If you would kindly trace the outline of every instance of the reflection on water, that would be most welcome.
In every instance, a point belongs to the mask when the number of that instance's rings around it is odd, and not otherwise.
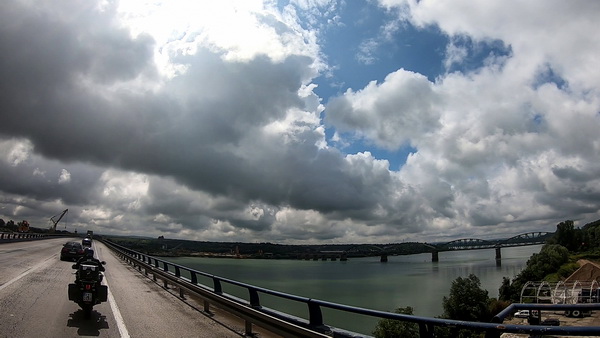
[[[451,252],[443,252],[439,254],[439,262],[431,263],[431,254],[424,254],[405,256],[390,256],[388,263],[380,263],[378,257],[356,258],[345,261],[260,260],[244,259],[225,259],[186,257],[170,258],[172,262],[205,272],[266,288],[293,294],[337,303],[385,311],[392,311],[399,307],[412,306],[416,315],[435,317],[443,313],[442,298],[448,295],[452,281],[459,277],[465,277],[473,272],[481,281],[482,287],[489,291],[489,297],[497,297],[503,276],[512,278],[524,268],[531,254],[539,252],[541,245],[502,249],[502,264],[498,266],[495,260],[495,253],[494,249]],[[350,315],[333,311],[324,311],[324,319],[327,324],[370,335],[377,320],[361,317],[349,319]],[[306,318],[307,312],[305,306],[284,303],[275,298],[261,296],[261,304]],[[237,293],[242,290],[225,290],[225,292]],[[246,298],[243,293],[238,295]]]

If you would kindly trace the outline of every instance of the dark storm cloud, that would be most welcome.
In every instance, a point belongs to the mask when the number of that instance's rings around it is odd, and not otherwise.
[[[359,161],[350,166],[336,149],[316,149],[317,136],[310,128],[298,135],[297,140],[284,144],[279,136],[264,135],[263,127],[284,118],[290,108],[303,110],[304,104],[297,92],[309,74],[310,58],[295,55],[277,63],[261,56],[246,62],[225,62],[219,54],[200,48],[196,54],[174,56],[174,62],[186,67],[186,72],[176,77],[157,90],[131,91],[120,88],[120,83],[154,76],[156,72],[151,66],[153,40],[144,36],[131,38],[128,32],[114,25],[111,11],[97,12],[88,7],[81,10],[70,9],[76,16],[37,16],[12,3],[16,16],[2,18],[5,23],[0,42],[12,51],[13,57],[3,60],[0,66],[6,76],[0,80],[4,95],[0,107],[7,119],[0,127],[2,134],[25,137],[33,142],[35,152],[47,157],[69,162],[77,161],[138,172],[171,177],[193,189],[236,199],[236,209],[252,201],[261,201],[274,205],[287,205],[300,209],[318,210],[340,219],[351,217],[363,219],[378,202],[385,200],[391,181],[388,170],[380,170],[378,176],[372,177],[372,163]],[[193,203],[188,197],[169,194],[166,198],[157,190],[150,189],[145,211],[169,214],[171,222],[202,226],[200,214],[227,221],[236,226],[253,229],[269,228],[275,217],[267,212],[254,219],[207,210]],[[35,184],[35,180],[29,180],[26,187],[6,188],[17,193],[33,193],[39,198],[59,196],[66,192],[59,189],[45,193],[44,189],[52,190],[53,186]],[[86,203],[92,198],[69,198],[67,193],[64,203]],[[80,186],[94,186],[93,182],[73,182]],[[123,209],[114,203],[111,208]]]
[[[22,215],[26,208],[31,215],[52,215],[68,206],[80,226],[95,226],[119,233],[166,233],[193,239],[268,239],[309,241],[346,240],[392,241],[407,233],[444,237],[490,227],[531,221],[531,228],[577,213],[597,214],[598,188],[597,103],[594,76],[579,73],[562,57],[535,59],[544,46],[522,45],[529,30],[487,33],[515,49],[502,60],[486,59],[478,70],[468,74],[457,72],[442,75],[433,82],[420,74],[397,68],[381,82],[364,83],[362,88],[350,88],[323,108],[311,82],[319,73],[319,45],[311,43],[318,32],[304,30],[283,13],[267,12],[243,17],[256,20],[266,33],[248,45],[217,33],[242,33],[236,22],[216,27],[195,26],[196,31],[174,32],[172,37],[131,33],[113,1],[63,1],[55,3],[10,0],[0,4],[0,44],[4,47],[0,65],[0,187],[5,214]],[[393,151],[409,144],[412,152],[398,171],[391,171],[386,160],[377,158],[375,145]],[[561,87],[548,83],[532,86],[538,76],[538,61],[551,67],[566,84]],[[343,152],[333,146],[344,143],[346,136],[358,138],[365,148]],[[463,13],[444,11],[447,24],[470,22]],[[451,61],[461,63],[459,50]]]
[[[48,161],[43,159],[38,156],[34,156],[24,161],[18,165],[7,165],[6,162],[0,162],[0,185],[3,191],[10,194],[25,196],[43,201],[48,201],[61,199],[70,204],[90,203],[95,200],[98,193],[98,189],[97,182],[102,172],[99,168],[95,168],[80,164],[74,164],[69,166],[69,172],[65,172],[69,175],[69,182],[60,181],[65,166],[56,161]]]
[[[4,9],[0,15],[0,43],[7,51],[0,61],[0,109],[3,119],[0,129],[2,134],[27,137],[34,142],[36,150],[49,156],[66,160],[86,158],[93,159],[95,153],[110,153],[115,148],[114,135],[121,135],[119,141],[123,142],[129,125],[120,118],[123,108],[108,105],[106,101],[94,94],[94,88],[85,87],[94,82],[109,83],[129,80],[137,76],[149,66],[152,54],[152,40],[144,35],[135,39],[130,38],[127,31],[114,26],[111,19],[112,11],[100,12],[94,9],[94,3],[66,2],[52,10],[45,8],[28,8],[20,3],[11,1],[3,5]]]

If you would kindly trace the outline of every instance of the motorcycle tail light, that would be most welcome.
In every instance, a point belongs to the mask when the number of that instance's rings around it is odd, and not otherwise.
[[[85,287],[86,290],[90,290],[91,289],[91,285],[90,284],[86,284]]]

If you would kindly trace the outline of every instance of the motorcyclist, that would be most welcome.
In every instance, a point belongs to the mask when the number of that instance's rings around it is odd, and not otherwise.
[[[96,266],[99,272],[106,271],[103,265],[104,263],[94,257],[94,251],[90,248],[85,248],[84,252],[84,256],[83,256],[74,264],[72,266],[73,269],[77,269],[76,276],[76,282],[79,281],[80,276],[79,275],[79,268],[83,265],[91,265]],[[98,273],[99,282],[102,280],[102,275]]]

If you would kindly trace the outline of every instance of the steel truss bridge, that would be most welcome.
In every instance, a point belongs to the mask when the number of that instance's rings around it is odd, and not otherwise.
[[[446,243],[433,245],[438,251],[467,250],[471,250],[484,249],[521,246],[544,244],[547,239],[551,237],[554,233],[546,232],[530,232],[528,233],[520,234],[507,239],[493,240],[486,240],[471,238],[454,240]]]
[[[496,260],[499,265],[501,258],[501,248],[524,246],[537,245],[543,244],[555,234],[552,232],[527,232],[509,238],[486,240],[474,238],[469,238],[459,239],[444,243],[431,243],[409,242],[381,246],[377,245],[357,245],[343,251],[324,251],[303,256],[301,259],[328,259],[335,260],[339,259],[344,260],[348,257],[357,254],[371,256],[380,256],[382,262],[387,262],[388,256],[407,255],[425,253],[431,253],[433,262],[439,261],[439,252],[466,250],[494,249],[496,252]]]
[[[433,245],[432,252],[432,261],[439,261],[439,252],[447,251],[466,250],[495,249],[496,255],[496,262],[500,265],[501,257],[501,248],[506,247],[513,247],[545,244],[546,240],[552,237],[555,233],[547,232],[529,232],[514,236],[507,239],[491,240],[473,239],[475,238],[460,239],[441,244]]]

